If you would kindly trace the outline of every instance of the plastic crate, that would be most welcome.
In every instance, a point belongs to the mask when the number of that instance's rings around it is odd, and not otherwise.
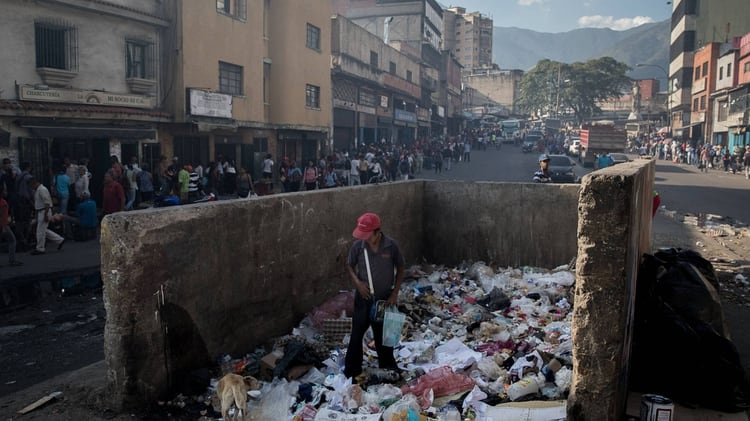
[[[323,328],[323,335],[327,343],[341,343],[344,337],[351,332],[352,324],[352,319],[347,317],[348,318],[328,319],[324,319],[322,324]]]

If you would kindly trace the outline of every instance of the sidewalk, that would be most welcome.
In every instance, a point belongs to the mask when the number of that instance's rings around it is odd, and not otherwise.
[[[68,278],[77,278],[81,276],[99,272],[100,264],[100,245],[98,239],[82,242],[67,240],[64,245],[62,250],[58,251],[56,244],[51,244],[44,255],[31,255],[28,251],[16,253],[16,259],[23,262],[23,266],[8,266],[7,254],[0,256],[0,311],[26,304],[30,301],[38,298],[38,294],[48,292],[53,285],[42,285],[48,283],[53,283]]]

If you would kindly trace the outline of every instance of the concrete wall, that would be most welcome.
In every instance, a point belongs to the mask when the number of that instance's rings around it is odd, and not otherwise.
[[[637,272],[642,254],[651,251],[652,200],[655,162],[647,159],[606,168],[587,175],[582,181],[578,213],[578,252],[576,264],[576,282],[572,333],[573,341],[573,380],[568,401],[568,420],[618,420],[624,418],[626,400]]]
[[[434,263],[457,264],[463,260],[482,261],[502,266],[516,266],[526,265],[551,268],[570,262],[576,255],[577,204],[579,187],[575,185],[548,185],[521,183],[460,182],[426,183],[424,197],[424,255],[427,260]]]
[[[451,264],[466,260],[483,260],[499,265],[552,267],[569,262],[578,252],[574,331],[575,371],[570,415],[572,419],[612,419],[624,409],[635,276],[640,252],[648,250],[650,235],[650,211],[654,164],[646,160],[594,172],[579,186],[508,183],[413,181],[270,196],[246,201],[230,201],[107,215],[102,224],[101,253],[107,323],[105,331],[105,352],[113,405],[142,404],[164,396],[172,386],[183,385],[187,371],[206,365],[220,354],[245,352],[273,337],[288,333],[308,311],[342,288],[351,288],[343,270],[356,218],[366,210],[380,213],[385,233],[399,240],[408,264],[426,261]]]

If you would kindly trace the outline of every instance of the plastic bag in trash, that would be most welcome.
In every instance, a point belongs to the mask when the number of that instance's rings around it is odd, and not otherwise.
[[[419,419],[420,407],[415,396],[411,394],[408,394],[403,396],[400,400],[388,407],[383,414],[383,421],[395,421]]]
[[[386,310],[383,323],[383,345],[387,347],[394,347],[399,343],[405,320],[405,315],[401,313],[396,309],[392,307],[388,307]]]

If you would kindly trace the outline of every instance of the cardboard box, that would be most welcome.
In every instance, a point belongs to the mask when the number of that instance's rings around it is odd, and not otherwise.
[[[274,351],[264,356],[260,361],[260,377],[265,379],[269,379],[273,377],[273,371],[279,359],[283,357],[284,354],[282,350],[274,350]]]

